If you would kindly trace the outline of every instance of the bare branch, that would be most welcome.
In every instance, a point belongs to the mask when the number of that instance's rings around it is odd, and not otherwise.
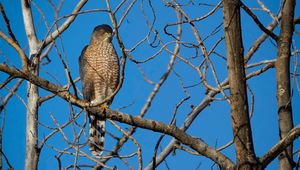
[[[264,32],[276,41],[277,41],[278,38],[277,35],[276,35],[271,31],[265,27],[263,25],[258,18],[246,5],[241,2],[240,2],[241,4],[241,8],[244,9],[245,12],[248,13],[248,14],[254,21],[263,32]]]
[[[256,157],[253,144],[252,133],[251,125],[249,117],[249,113],[246,84],[245,78],[246,80],[243,54],[244,56],[243,46],[241,25],[240,8],[240,1],[238,0],[230,1],[232,0],[223,0],[224,24],[224,28],[227,54],[228,76],[230,92],[230,102],[232,125],[234,135],[234,139],[236,155],[237,165],[237,169],[252,169],[257,165]]]
[[[256,40],[248,51],[248,52],[244,57],[245,63],[246,63],[250,60],[253,55],[259,48],[266,39],[267,39],[268,35],[269,34],[264,33]],[[268,26],[267,29],[271,31],[275,29],[275,28],[278,24],[277,20],[273,20]],[[276,17],[279,19],[281,19],[281,13]]]
[[[36,35],[36,30],[35,30],[33,18],[31,10],[31,5],[29,0],[22,0],[22,6],[23,18],[25,29],[25,30],[28,40],[30,52],[31,55],[35,54],[37,54],[38,51],[40,47],[40,43]],[[33,56],[29,56],[31,57]]]
[[[19,44],[11,28],[10,22],[7,16],[3,7],[2,3],[0,1],[0,11],[2,15],[7,28],[9,34],[13,41],[19,46]]]
[[[291,96],[290,73],[290,57],[291,53],[290,49],[291,47],[294,28],[294,23],[293,23],[295,7],[295,0],[290,0],[284,2],[282,14],[282,20],[280,28],[280,33],[279,38],[277,42],[278,49],[277,54],[277,59],[275,64],[276,68],[276,92],[278,109],[279,131],[279,135],[280,139],[284,138],[293,127],[293,120],[292,103]],[[292,150],[293,152],[293,145],[291,144],[281,155],[279,158],[279,169],[289,170],[293,169],[292,161],[293,159]]]
[[[0,89],[2,89],[4,87],[14,79],[14,77],[13,76],[9,76],[7,79],[6,78],[4,82],[0,84]]]
[[[23,81],[23,79],[19,79],[14,86],[2,101],[0,107],[0,113],[2,110],[8,102],[9,100],[18,89],[21,84]]]
[[[142,118],[138,116],[135,117],[128,114],[126,114],[108,109],[106,111],[105,118],[106,118],[114,120],[134,126],[136,126],[154,131],[154,132],[158,132],[162,133],[167,134],[176,138],[179,142],[188,146],[195,150],[202,155],[207,157],[211,159],[218,164],[222,166],[222,168],[230,170],[231,169],[233,169],[234,165],[231,160],[221,153],[209,147],[208,145],[198,138],[194,138],[189,135],[182,130],[177,127],[173,125],[167,125],[161,122],[159,122],[147,119]],[[94,114],[96,114],[102,117],[104,116],[103,114],[99,114],[101,108],[97,107],[98,108],[92,107],[94,108],[89,108],[88,111]]]
[[[131,139],[136,146],[137,148],[137,152],[136,152],[138,156],[138,164],[139,162],[138,169],[141,170],[142,170],[143,166],[142,155],[142,150],[140,145],[134,137],[130,134],[124,130],[118,125],[113,121],[111,119],[110,122],[111,123],[119,130],[130,139]]]
[[[287,133],[285,137],[283,138],[268,151],[264,156],[260,158],[260,163],[265,167],[272,161],[282,152],[289,146],[293,143],[293,141],[299,137],[300,135],[300,126],[298,125],[299,126],[295,127]]]
[[[5,161],[9,167],[9,170],[13,170],[13,168],[8,159],[4,152],[2,151],[2,147],[1,149],[0,152],[1,150],[1,155],[3,155],[5,160]],[[2,132],[0,129],[0,134],[2,138]],[[2,139],[1,140],[2,142]],[[1,166],[1,168],[2,168],[2,167]]]
[[[0,32],[0,37],[5,40],[8,44],[16,50],[20,57],[22,65],[22,69],[27,69],[27,65],[29,62],[29,61],[26,55],[19,45],[16,43],[17,42],[13,40],[8,37],[1,31]]]
[[[47,37],[44,41],[44,46],[46,46],[52,42],[54,40],[63,32],[71,25],[76,18],[78,13],[83,7],[86,4],[87,0],[80,0],[77,4],[76,6],[72,12],[72,13],[64,23],[57,29]]]
[[[48,81],[30,73],[30,72],[27,71],[23,72],[19,70],[11,68],[5,64],[0,64],[0,70],[7,73],[7,74],[14,75],[18,78],[26,79],[28,81],[39,86],[40,87],[55,94],[72,103],[78,106],[87,107],[89,106],[89,103],[86,101],[80,100],[70,93],[65,89]]]

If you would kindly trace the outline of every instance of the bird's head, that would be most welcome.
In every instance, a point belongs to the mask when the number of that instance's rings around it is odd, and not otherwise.
[[[112,40],[113,35],[113,31],[111,27],[108,25],[104,24],[102,25],[96,26],[93,31],[92,36],[92,42],[93,40],[100,41],[111,42]]]

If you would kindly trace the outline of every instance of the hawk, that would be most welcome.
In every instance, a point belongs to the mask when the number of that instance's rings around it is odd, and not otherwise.
[[[84,99],[94,103],[95,100],[100,101],[111,95],[116,89],[119,81],[119,60],[116,52],[112,43],[113,31],[109,25],[104,24],[95,27],[92,34],[89,44],[83,49],[79,58],[79,65],[80,75],[82,83],[82,91]],[[105,120],[95,115],[88,113],[89,121],[89,148],[92,154],[97,157],[100,157],[103,151],[104,147],[105,125]],[[109,106],[112,102],[113,98],[103,105]]]

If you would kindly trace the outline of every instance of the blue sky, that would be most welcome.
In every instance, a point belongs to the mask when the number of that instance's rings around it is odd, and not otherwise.
[[[278,141],[278,135],[275,69],[271,69],[261,75],[249,80],[248,84],[255,96],[254,104],[254,114],[251,120],[255,150],[258,157],[263,155]],[[23,169],[25,154],[25,131],[26,105],[26,85],[24,81],[15,95],[9,102],[0,117],[1,121],[5,120],[3,136],[3,150],[16,170]],[[172,116],[175,107],[186,95],[182,89],[181,80],[185,86],[191,86],[201,82],[197,72],[181,61],[177,59],[173,71],[153,101],[145,117],[151,119],[168,123]],[[96,12],[79,15],[76,20],[62,36],[60,40],[56,41],[59,51],[69,66],[73,78],[78,77],[78,58],[84,46],[88,44],[90,35],[95,26],[105,23],[111,25],[108,14],[104,12]],[[193,136],[199,137],[213,147],[219,147],[232,140],[232,133],[230,111],[230,107],[227,101],[215,101],[201,112],[187,132]],[[154,87],[150,84],[145,82],[144,78],[137,65],[128,60],[126,67],[124,84],[115,98],[111,108],[116,109],[128,106],[121,111],[133,115],[138,115]],[[119,29],[121,37],[126,48],[130,49],[148,33],[148,28],[141,10],[142,2],[138,0]],[[62,125],[70,119],[70,105],[57,97],[42,104],[39,110],[39,120],[44,125],[55,127],[51,115]],[[196,169],[199,165],[201,169],[210,169],[213,163],[204,157],[193,156],[177,149],[176,155],[170,155],[167,159],[167,165],[163,163],[158,169],[182,169]],[[15,34],[22,48],[28,53],[27,41],[23,24],[20,1],[15,0],[9,1],[1,0],[6,11]],[[61,134],[57,133],[47,143],[42,150],[39,163],[39,169],[57,169],[58,165],[54,156],[59,154],[52,150],[52,146],[61,151],[68,146],[63,140]],[[41,72],[40,76],[57,84],[64,85],[68,82],[63,66],[58,57],[57,52],[54,47],[49,54],[52,63],[41,66]],[[163,42],[173,41],[172,37],[165,35],[163,29],[165,24],[177,21],[175,12],[160,1],[152,1],[156,16],[156,22],[154,26]],[[166,72],[170,57],[170,53],[162,52],[158,56],[146,63],[139,65],[151,81],[158,82],[161,76]],[[177,125],[181,126],[186,117],[191,110],[191,105],[197,106],[205,96],[205,90],[202,84],[186,89],[191,98],[179,108],[176,118]],[[154,147],[160,134],[140,128],[134,136],[142,146],[144,165],[145,167],[151,159]],[[242,26],[245,54],[261,33],[259,29],[253,22],[251,18],[242,11]],[[203,39],[209,35],[213,29],[222,23],[222,11],[218,10],[215,14],[205,20],[196,23],[200,35]],[[268,39],[255,54],[249,63],[253,63],[263,60],[270,60],[276,58],[276,48],[274,41]],[[20,62],[16,52],[0,38],[0,61],[19,68]],[[146,41],[130,54],[137,60],[143,60],[156,53],[162,47],[152,48]],[[226,61],[214,53],[211,58],[221,83],[227,76]],[[200,1],[193,5],[183,8],[191,18],[199,17],[210,11],[211,7],[199,5]],[[39,40],[43,39],[47,32],[43,21],[36,8],[33,7],[34,20]],[[294,125],[300,124],[300,100],[299,91],[294,87],[293,99]],[[54,12],[47,1],[34,1],[44,12],[50,26],[54,21]],[[190,61],[198,64],[203,60],[200,49],[198,56],[195,57],[195,50],[182,46],[179,54],[187,58],[196,57]],[[197,43],[188,25],[183,25],[182,42]],[[220,31],[203,41],[208,50],[216,43],[223,34],[222,25]],[[69,15],[76,4],[75,1],[66,1],[63,5],[59,16]],[[105,2],[93,0],[87,3],[83,10],[106,8]],[[266,13],[260,11],[254,11],[265,26],[272,21]],[[132,142],[128,142],[122,149],[120,155],[133,153],[136,149]],[[63,168],[75,162],[72,156],[67,155],[61,157]],[[266,1],[265,4],[275,15],[278,10],[278,2]],[[111,166],[115,165],[120,169],[127,168],[119,159],[113,159],[107,164]],[[148,2],[143,2],[145,12],[151,23],[154,17],[151,12]],[[52,131],[40,125],[39,134],[40,141]],[[114,146],[115,140],[107,134],[105,147],[108,151]],[[223,40],[215,51],[224,56],[226,55],[225,42]],[[222,152],[234,161],[234,147],[232,146]],[[120,132],[108,122],[107,131],[117,136],[121,136]],[[68,126],[65,131],[70,140],[73,140],[72,126]],[[137,158],[127,159],[134,169],[137,169]],[[215,85],[210,68],[207,74],[209,84]],[[161,143],[162,148],[168,144],[171,138],[166,136]],[[253,8],[259,8],[258,4],[254,1],[244,3]],[[92,164],[89,160],[80,157],[79,164]],[[271,169],[277,169],[277,159],[266,168]],[[118,21],[126,8],[121,7],[116,17]],[[0,94],[1,98],[8,94],[8,89],[1,89]],[[299,37],[294,36],[295,48],[299,48]],[[115,38],[113,42],[119,55],[122,55]],[[79,124],[84,123],[84,115],[82,112],[78,119]],[[6,32],[6,28],[2,19],[0,25],[0,30]],[[44,97],[50,93],[40,89],[40,95]],[[300,148],[300,139],[295,141],[295,148]],[[1,83],[8,76],[0,73]],[[175,34],[176,26],[167,29]],[[174,47],[174,43],[166,47],[172,51]],[[82,110],[74,106],[74,112],[78,113]],[[246,71],[249,73],[260,68],[257,67]],[[113,1],[110,7],[115,8],[117,4]],[[300,12],[297,7],[295,16],[299,16]],[[121,124],[122,128],[126,129],[130,126]],[[8,87],[12,87],[16,81],[12,81]],[[77,87],[81,90],[81,83],[76,83]],[[82,150],[89,154],[87,146]],[[86,138],[82,137],[80,143],[84,142]],[[129,3],[125,2],[124,7],[128,7]],[[150,41],[155,38],[152,33]],[[292,60],[300,60],[292,56]],[[278,35],[278,28],[274,31]],[[223,98],[220,94],[216,98]],[[176,76],[174,71],[181,76]],[[215,5],[217,1],[211,1]],[[299,25],[295,28],[299,31]],[[4,170],[8,165],[4,164]],[[81,129],[76,127],[77,132]],[[250,105],[250,96],[248,91]]]

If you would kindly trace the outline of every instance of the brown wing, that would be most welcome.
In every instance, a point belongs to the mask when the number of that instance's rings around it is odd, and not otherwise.
[[[89,101],[93,100],[95,98],[94,89],[94,84],[92,80],[90,80],[90,78],[87,74],[88,67],[88,63],[85,54],[85,52],[88,46],[84,46],[86,47],[83,49],[79,58],[79,66],[80,76],[82,84],[82,91],[84,99],[88,100]]]

